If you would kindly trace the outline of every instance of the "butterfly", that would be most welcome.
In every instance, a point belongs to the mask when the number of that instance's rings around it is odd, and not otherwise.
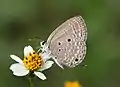
[[[48,38],[46,42],[45,42],[41,44],[46,44],[47,48],[50,52],[50,54],[52,58],[56,63],[57,64],[62,68],[63,68],[63,65],[69,67],[75,67],[81,63],[84,59],[86,54],[86,46],[87,34],[87,30],[86,25],[84,19],[80,16],[77,16],[73,17],[69,19],[62,24],[53,31]]]

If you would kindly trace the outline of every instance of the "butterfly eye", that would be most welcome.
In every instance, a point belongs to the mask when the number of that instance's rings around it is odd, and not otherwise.
[[[47,42],[45,41],[43,41],[42,44],[43,45]]]

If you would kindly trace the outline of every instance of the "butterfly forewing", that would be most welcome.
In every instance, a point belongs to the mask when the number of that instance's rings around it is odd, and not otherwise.
[[[85,41],[87,40],[87,30],[86,25],[83,18],[80,16],[75,16],[77,17],[70,18],[70,19],[66,21],[53,31],[50,35],[47,40],[48,45],[49,44],[54,40],[61,36],[63,36],[61,35],[65,32],[63,31],[69,31],[70,29],[70,33],[74,33],[74,35],[78,34],[77,35],[78,38],[82,38],[84,42]]]
[[[59,64],[64,65],[70,67],[74,67],[79,64],[81,63],[85,56],[86,52],[86,42],[85,44],[87,37],[87,29],[85,24],[84,21],[81,16],[79,16],[71,18],[65,22],[60,26],[52,32],[47,41],[48,46],[50,51],[51,51],[51,55],[57,60]]]

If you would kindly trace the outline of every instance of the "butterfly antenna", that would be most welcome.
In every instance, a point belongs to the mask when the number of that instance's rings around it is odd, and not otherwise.
[[[38,40],[42,41],[43,40],[38,37],[32,37],[34,38],[29,38],[28,41]]]

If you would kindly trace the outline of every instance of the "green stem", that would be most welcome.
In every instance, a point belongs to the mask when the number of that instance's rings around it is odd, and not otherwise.
[[[30,87],[34,87],[33,83],[32,78],[29,77],[28,80],[29,78]]]

